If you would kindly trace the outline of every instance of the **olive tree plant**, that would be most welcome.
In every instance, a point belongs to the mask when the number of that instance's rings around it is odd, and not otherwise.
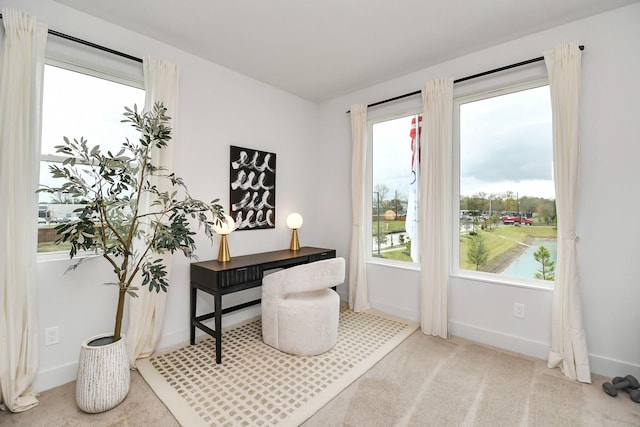
[[[162,254],[180,251],[189,258],[194,258],[195,244],[190,220],[197,222],[209,238],[213,239],[213,225],[223,220],[223,210],[217,199],[207,203],[191,197],[183,180],[155,161],[153,151],[166,149],[171,140],[172,131],[166,109],[160,102],[147,112],[138,112],[137,107],[125,108],[123,123],[128,123],[140,133],[138,141],[125,140],[117,153],[103,152],[99,145],[91,146],[84,137],[72,141],[65,136],[63,144],[55,147],[58,154],[65,157],[61,164],[54,164],[49,167],[51,176],[61,181],[59,186],[41,186],[40,192],[66,195],[81,202],[81,207],[75,210],[76,220],[58,225],[55,229],[59,237],[55,243],[70,242],[70,258],[74,258],[80,250],[91,251],[101,256],[112,266],[116,280],[107,284],[117,285],[119,295],[116,312],[113,342],[120,340],[125,299],[126,295],[137,297],[138,283],[148,287],[148,291],[166,292],[169,284]],[[83,257],[67,270],[76,269],[87,258]]]

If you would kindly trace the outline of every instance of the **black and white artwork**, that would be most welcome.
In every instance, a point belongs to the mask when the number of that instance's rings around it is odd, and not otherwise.
[[[238,230],[262,229],[275,227],[275,190],[276,168],[276,155],[272,153],[234,146],[230,146],[230,213],[236,224]]]

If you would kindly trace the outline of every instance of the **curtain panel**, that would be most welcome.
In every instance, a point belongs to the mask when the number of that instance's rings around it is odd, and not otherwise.
[[[352,227],[349,266],[349,306],[353,311],[358,312],[370,308],[368,299],[366,269],[366,231],[364,213],[366,188],[365,187],[365,165],[367,142],[367,104],[353,104],[351,108],[352,156],[351,179],[352,211]]]
[[[131,367],[135,369],[135,361],[140,358],[149,357],[155,350],[160,342],[167,296],[170,288],[165,292],[151,292],[140,286],[142,279],[138,276],[138,298],[129,298],[129,325],[126,336],[128,356]],[[172,171],[175,146],[177,141],[176,134],[178,111],[178,91],[179,71],[177,65],[161,60],[152,59],[148,57],[143,64],[145,88],[145,111],[150,111],[156,102],[162,102],[167,109],[167,114],[171,117],[170,124],[173,130],[171,143],[165,149],[152,151],[153,163],[161,165]],[[167,270],[167,277],[171,278],[171,253],[160,255]],[[165,180],[157,180],[151,183],[157,185],[160,191],[169,191],[170,184]],[[151,209],[150,200],[142,204],[147,211]]]
[[[451,204],[452,144],[453,90],[453,78],[445,78],[428,82],[422,90],[423,104],[423,128],[420,140],[420,152],[426,156],[421,161],[425,165],[420,174],[420,215],[422,227],[421,234],[421,268],[420,272],[421,310],[421,329],[424,334],[448,338],[448,293],[450,266],[452,217]]]
[[[38,365],[37,284],[36,254],[37,250],[37,218],[40,144],[41,128],[42,90],[47,29],[45,25],[38,23],[36,18],[19,11],[7,8],[2,10],[5,32],[0,62],[0,201],[0,243],[3,247],[0,251],[0,402],[3,407],[13,412],[25,411],[37,405],[38,401],[31,389]]]
[[[567,377],[591,384],[591,378],[585,334],[583,323],[577,264],[577,237],[575,229],[579,190],[579,129],[581,86],[581,52],[577,42],[557,46],[544,54],[550,84],[553,125],[553,162],[556,197],[556,205],[558,229],[557,263],[552,308],[552,341],[547,363],[550,368],[559,367]]]

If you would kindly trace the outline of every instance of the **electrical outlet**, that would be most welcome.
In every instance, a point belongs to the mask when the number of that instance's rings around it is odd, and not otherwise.
[[[517,318],[524,318],[525,316],[525,308],[524,304],[520,303],[514,303],[513,308],[513,316]]]
[[[45,346],[48,346],[59,343],[59,329],[56,325],[56,327],[52,327],[48,328],[45,329]]]

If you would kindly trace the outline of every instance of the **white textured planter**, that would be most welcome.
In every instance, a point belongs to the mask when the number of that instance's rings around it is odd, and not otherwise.
[[[125,336],[121,334],[121,339],[117,342],[99,346],[89,346],[88,343],[97,339],[112,336],[112,334],[103,334],[89,338],[82,343],[79,362],[76,389],[76,402],[80,409],[89,413],[98,413],[112,409],[124,400],[128,393],[130,385],[130,371],[125,342]]]

